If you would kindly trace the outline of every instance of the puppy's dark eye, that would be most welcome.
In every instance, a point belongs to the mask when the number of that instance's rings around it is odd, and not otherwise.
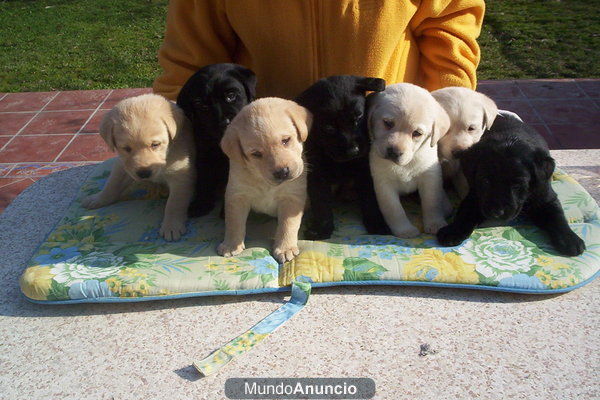
[[[237,93],[233,91],[232,91],[225,93],[225,99],[227,103],[231,103],[235,101],[237,98]]]
[[[286,137],[288,138],[284,138],[282,141],[282,144],[286,146],[287,146],[290,141],[290,137]]]
[[[526,190],[528,186],[528,182],[527,178],[522,177],[516,179],[514,184],[513,185],[513,190],[521,191]]]
[[[262,153],[259,151],[254,151],[250,154],[254,157],[257,158],[262,158]]]
[[[153,149],[157,149],[160,145],[162,143],[158,142],[154,142],[149,146]]]
[[[390,130],[391,129],[395,126],[395,124],[393,120],[387,119],[383,119],[383,123],[386,129]]]
[[[131,147],[127,146],[123,147],[123,150],[128,153],[130,153],[132,151]]]
[[[466,129],[470,132],[475,131],[476,127],[475,129],[475,126],[472,125],[470,126]]]
[[[417,130],[415,130],[414,132],[413,130],[412,137],[415,138],[419,137],[423,135],[423,133]]]

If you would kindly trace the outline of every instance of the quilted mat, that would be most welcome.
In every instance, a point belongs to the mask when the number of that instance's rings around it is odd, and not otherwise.
[[[464,243],[455,247],[438,247],[434,236],[426,235],[413,239],[401,239],[390,236],[370,236],[365,234],[357,210],[347,204],[340,204],[336,209],[336,231],[331,239],[322,242],[300,241],[301,254],[295,259],[281,266],[271,257],[269,250],[276,222],[273,218],[261,215],[250,215],[246,250],[237,257],[226,258],[216,255],[215,248],[223,238],[224,226],[217,207],[209,216],[189,221],[187,234],[179,242],[165,242],[158,233],[165,202],[166,188],[142,185],[132,187],[121,202],[96,210],[84,210],[79,203],[82,198],[101,189],[109,174],[114,159],[98,165],[91,173],[65,215],[40,247],[21,277],[21,289],[29,299],[42,302],[108,302],[223,294],[239,294],[286,290],[294,279],[299,277],[315,286],[354,284],[383,284],[436,285],[535,293],[550,293],[570,290],[591,279],[600,268],[600,211],[598,205],[576,181],[558,170],[554,175],[552,185],[558,194],[572,228],[586,241],[587,251],[580,256],[569,258],[556,254],[543,233],[523,220],[514,221],[512,226],[481,227]],[[417,226],[419,207],[417,199],[408,198],[404,205]]]

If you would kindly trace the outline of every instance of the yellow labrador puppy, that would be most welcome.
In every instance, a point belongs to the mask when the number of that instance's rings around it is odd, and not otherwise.
[[[408,219],[398,196],[418,191],[420,195],[425,232],[434,234],[446,224],[445,217],[452,209],[444,191],[441,167],[438,158],[437,143],[448,130],[450,123],[448,115],[427,90],[408,83],[401,83],[388,86],[384,91],[370,95],[368,117],[369,127],[372,143],[369,159],[377,200],[382,213],[394,236],[405,238],[417,236],[420,232]]]
[[[307,138],[313,117],[308,110],[292,101],[276,98],[264,98],[255,101],[244,107],[233,120],[227,129],[221,142],[221,148],[229,158],[230,164],[229,177],[225,195],[225,238],[216,251],[221,255],[227,257],[237,255],[245,249],[244,244],[247,218],[250,210],[278,217],[278,224],[274,240],[273,257],[281,263],[291,260],[299,253],[298,244],[298,233],[307,197],[306,188],[307,183],[305,163],[303,157],[303,144]]]
[[[468,192],[468,184],[460,169],[459,161],[453,157],[453,152],[467,149],[480,140],[485,131],[491,127],[498,113],[498,109],[494,101],[485,95],[464,87],[447,87],[431,93],[448,114],[451,123],[448,133],[438,142],[438,152],[442,166],[443,174],[446,179],[452,180],[454,186],[460,197],[464,198]]]
[[[148,181],[166,184],[169,188],[169,194],[161,227],[160,234],[167,240],[177,240],[186,232],[187,209],[194,190],[195,174],[194,164],[195,150],[190,124],[183,112],[177,105],[158,95],[148,94],[123,100],[107,113],[100,125],[100,134],[111,150],[116,151],[119,156],[114,165],[106,185],[101,192],[82,199],[82,206],[91,209],[102,207],[116,202],[124,190],[135,181]]]

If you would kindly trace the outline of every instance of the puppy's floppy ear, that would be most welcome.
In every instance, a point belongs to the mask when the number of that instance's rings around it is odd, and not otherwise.
[[[222,140],[221,138],[220,146],[222,150],[227,156],[230,160],[248,160],[244,153],[241,144],[239,137],[239,132],[236,126],[232,124],[230,124],[225,131]]]
[[[312,125],[313,118],[312,114],[308,109],[297,104],[293,104],[286,110],[295,127],[298,135],[298,140],[301,142],[305,142],[308,136],[310,129]]]
[[[192,100],[191,85],[187,83],[181,88],[176,101],[178,106],[182,109],[186,116],[192,122],[194,118],[194,110]]]
[[[541,150],[535,150],[534,155],[535,173],[537,178],[542,181],[546,181],[550,179],[555,169],[555,162],[553,158],[546,152]]]
[[[375,92],[379,92],[385,90],[386,84],[385,80],[380,78],[368,77],[356,77],[356,88],[363,92],[371,91]]]
[[[485,131],[489,129],[493,124],[498,114],[498,109],[496,103],[490,98],[484,94],[478,93],[480,97],[482,103],[484,114],[482,126],[482,130]]]
[[[378,92],[373,92],[366,97],[365,110],[367,117],[367,127],[370,138],[373,131],[373,116],[378,107],[378,100],[381,96]]]
[[[179,131],[183,126],[185,122],[186,117],[182,109],[176,104],[170,101],[165,99],[169,105],[169,111],[165,116],[160,116],[167,129],[170,139],[173,140]]]
[[[443,136],[447,133],[449,129],[451,124],[450,119],[447,113],[443,107],[434,99],[434,107],[435,117],[433,126],[432,130],[431,141],[431,147],[434,147]]]
[[[235,64],[231,72],[233,76],[241,82],[244,86],[248,102],[252,102],[256,97],[256,89],[257,79],[255,73],[251,70],[240,65]]]
[[[118,112],[116,108],[112,108],[103,118],[100,125],[99,132],[100,135],[107,144],[111,151],[116,151],[116,146],[114,138],[114,128],[115,120],[117,117]]]
[[[480,152],[478,147],[472,146],[473,147],[463,150],[455,151],[453,154],[454,158],[460,161],[460,166],[463,173],[470,185],[474,185],[475,173],[477,167],[479,159]]]

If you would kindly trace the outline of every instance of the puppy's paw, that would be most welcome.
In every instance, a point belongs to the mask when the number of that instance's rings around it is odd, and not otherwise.
[[[424,232],[426,233],[433,234],[437,234],[440,229],[446,226],[447,226],[447,222],[443,219],[437,219],[429,221],[424,221]]]
[[[163,220],[159,233],[167,241],[178,241],[181,237],[186,231],[185,220],[181,221]]]
[[[334,230],[333,224],[315,225],[308,226],[304,233],[304,238],[307,240],[325,240],[330,238]]]
[[[456,246],[463,242],[463,241],[469,237],[469,234],[459,229],[454,225],[447,225],[438,230],[437,235],[437,239],[440,244],[445,247]]]
[[[445,199],[442,205],[444,217],[448,218],[449,217],[453,214],[454,210],[454,208],[452,204],[449,199],[445,196],[444,197]]]
[[[398,228],[392,228],[392,232],[396,237],[403,238],[412,238],[420,235],[420,230],[411,224],[409,224]]]
[[[385,222],[377,222],[375,223],[371,222],[363,221],[363,225],[364,224],[368,234],[373,235],[390,235],[391,233],[390,229]]]
[[[245,249],[245,245],[243,242],[235,244],[223,242],[218,246],[217,251],[217,253],[222,256],[225,257],[230,257],[235,256],[239,254]]]
[[[206,215],[211,212],[214,207],[214,202],[206,201],[201,201],[197,199],[191,202],[188,208],[188,217],[193,218],[200,217]]]
[[[586,247],[584,242],[577,234],[572,231],[568,231],[563,234],[554,236],[552,242],[557,251],[564,255],[573,257],[581,254],[585,251]]]
[[[87,209],[96,209],[104,206],[108,204],[100,198],[100,193],[97,193],[86,197],[81,200],[81,206]]]
[[[363,224],[369,235],[389,235],[392,233],[390,229],[382,218],[363,218]]]
[[[276,260],[280,263],[284,263],[291,260],[299,254],[299,250],[297,246],[291,246],[281,244],[283,245],[276,246],[273,250],[273,255]]]

